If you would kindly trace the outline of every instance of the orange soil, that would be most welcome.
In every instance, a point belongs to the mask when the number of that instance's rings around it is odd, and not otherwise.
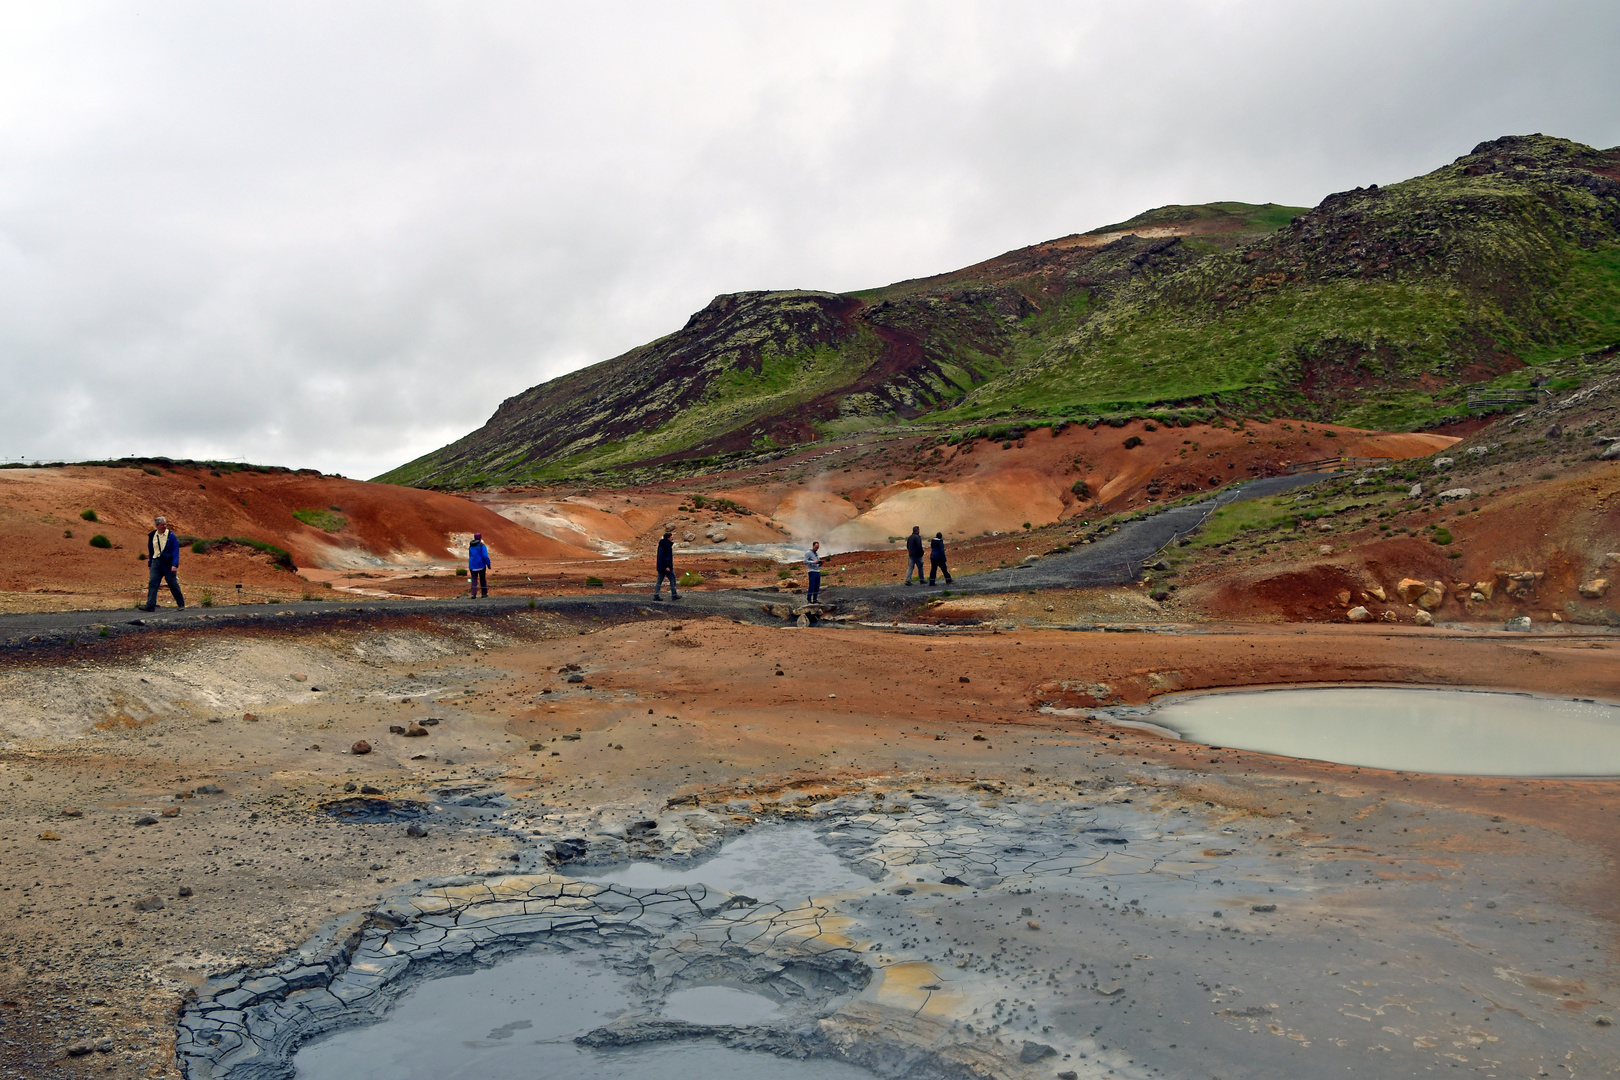
[[[481,531],[495,551],[534,559],[595,559],[594,553],[537,534],[457,496],[309,474],[240,472],[214,476],[206,469],[178,467],[153,477],[139,468],[71,467],[0,470],[0,574],[0,591],[105,595],[121,604],[146,586],[143,545],[154,514],[164,514],[181,535],[211,538],[236,535],[270,543],[287,550],[300,568],[429,563],[461,558],[451,547],[453,535]],[[205,554],[181,553],[181,584],[232,586],[240,582],[253,591],[295,595],[309,584],[274,566],[271,558],[244,547],[228,546]],[[337,505],[348,524],[334,534],[293,519],[294,509],[323,510]],[[106,535],[114,547],[100,550],[87,542],[94,534]],[[93,523],[79,517],[88,508],[100,519]]]

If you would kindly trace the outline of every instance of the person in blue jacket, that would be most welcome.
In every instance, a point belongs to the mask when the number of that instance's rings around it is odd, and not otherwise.
[[[482,539],[482,533],[474,533],[472,542],[469,546],[468,565],[471,597],[488,597],[487,572],[492,566],[488,548]]]
[[[156,610],[157,593],[160,583],[166,583],[179,609],[185,608],[185,601],[177,580],[179,549],[178,535],[169,529],[166,517],[157,515],[154,519],[154,529],[148,534],[146,547],[149,571],[149,587],[146,603],[143,610],[150,612]]]

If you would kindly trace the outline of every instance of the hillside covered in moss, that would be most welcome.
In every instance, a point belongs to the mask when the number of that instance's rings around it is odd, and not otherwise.
[[[554,480],[572,475],[752,453],[877,426],[919,427],[1213,409],[1247,415],[1286,415],[1394,430],[1427,426],[1462,410],[1466,386],[1527,384],[1547,360],[1620,346],[1620,153],[1538,135],[1497,139],[1425,177],[1330,195],[1313,209],[1236,203],[1160,207],[1121,223],[1020,249],[954,272],[845,295],[801,291],[719,296],[677,333],[524,392],[504,402],[480,430],[378,478],[418,486],[462,488]]]

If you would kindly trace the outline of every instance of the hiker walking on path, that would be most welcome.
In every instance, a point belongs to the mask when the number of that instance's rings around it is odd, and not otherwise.
[[[166,517],[157,515],[154,520],[154,528],[147,536],[147,554],[149,570],[149,589],[143,610],[150,612],[156,609],[157,594],[160,583],[166,583],[174,599],[178,609],[184,609],[185,601],[177,580],[179,542],[177,534],[169,529]]]
[[[656,560],[657,580],[655,584],[654,601],[661,600],[662,583],[667,575],[669,581],[672,601],[679,599],[676,589],[676,580],[673,568],[673,549],[672,530],[666,529],[661,540],[658,542]]]
[[[468,567],[471,597],[488,597],[487,572],[492,566],[489,550],[480,533],[474,533],[468,552]]]
[[[936,585],[936,578],[939,573],[943,573],[947,585],[953,584],[953,579],[948,568],[944,541],[942,533],[937,532],[934,538],[929,541],[929,560],[930,564],[929,585]]]
[[[914,526],[910,534],[906,539],[906,547],[908,558],[907,574],[904,584],[908,586],[912,584],[912,572],[915,571],[919,584],[921,583],[924,575],[922,562],[924,548],[919,526]]]
[[[819,554],[819,540],[812,543],[811,547],[805,554],[804,560],[807,576],[806,603],[819,603],[819,594],[821,578],[821,558]]]

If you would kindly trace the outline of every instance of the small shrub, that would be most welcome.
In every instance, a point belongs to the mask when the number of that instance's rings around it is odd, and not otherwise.
[[[455,575],[459,577],[467,576],[468,572],[467,568],[458,567],[455,571]]]
[[[63,537],[69,539],[73,538],[73,532],[71,528],[63,530]]]
[[[1158,430],[1157,425],[1151,422],[1146,422],[1143,426],[1145,431],[1153,432]]]
[[[530,598],[527,605],[530,610],[536,609],[537,605],[535,599]]]
[[[206,607],[210,607],[214,606],[215,600],[214,595],[211,590],[204,590],[201,595],[200,602],[201,606]]]
[[[206,540],[199,539],[192,542],[190,549],[193,553],[199,555],[206,554],[210,546]]]
[[[1433,541],[1439,545],[1449,545],[1453,540],[1452,534],[1445,527],[1439,527],[1434,530],[1432,537]]]
[[[782,568],[777,570],[777,575],[779,579],[786,579],[792,576],[792,570],[788,568]]]
[[[584,584],[588,587],[602,587],[604,583],[603,579],[595,576],[588,576],[585,580]]]
[[[1091,497],[1091,491],[1086,480],[1077,480],[1071,487],[1071,491],[1078,498],[1082,500],[1089,500]]]
[[[740,576],[741,572],[737,567],[734,566],[728,567],[726,573]]]
[[[1133,435],[1124,440],[1124,448],[1131,449],[1142,444],[1143,440],[1139,436]]]
[[[703,577],[691,571],[685,571],[680,576],[678,580],[679,585],[683,587],[694,587],[700,584],[704,581]]]
[[[1031,528],[1031,523],[1027,521],[1022,524],[1023,529],[1028,530]]]
[[[142,466],[142,469],[146,474],[154,476],[162,476],[161,470],[150,466]]]
[[[99,636],[103,638],[111,637],[108,627],[102,626],[99,630]]]
[[[90,546],[103,549],[110,549],[112,544],[108,537],[102,534],[95,534],[89,541]]]
[[[346,519],[341,515],[330,510],[312,509],[301,509],[291,512],[294,518],[303,523],[330,533],[338,532],[346,526]]]
[[[99,521],[97,513],[94,509],[86,509],[80,512],[81,519],[93,523]]]

